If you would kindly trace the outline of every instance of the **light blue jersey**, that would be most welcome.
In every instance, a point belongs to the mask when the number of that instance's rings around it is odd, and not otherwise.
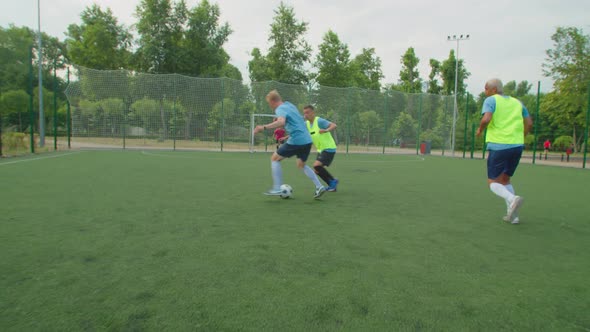
[[[481,114],[490,113],[494,114],[496,107],[496,100],[493,95],[485,99],[484,102]],[[486,145],[488,150],[503,150],[521,146],[524,144],[503,144],[490,142]],[[522,114],[523,118],[529,117],[530,115],[526,107],[521,102],[522,108]],[[501,96],[504,98],[511,98],[508,96]]]
[[[285,129],[288,133],[289,137],[286,143],[292,145],[302,145],[311,144],[312,142],[311,136],[308,131],[305,121],[303,117],[292,103],[288,102],[285,102],[275,109],[275,114],[279,117],[285,117]]]

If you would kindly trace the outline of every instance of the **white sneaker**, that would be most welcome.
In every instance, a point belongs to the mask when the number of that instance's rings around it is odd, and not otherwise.
[[[280,196],[281,194],[281,190],[277,190],[271,189],[263,193],[264,195],[271,196]]]
[[[317,187],[314,194],[314,198],[317,199],[319,198],[326,192],[326,188],[322,186],[318,188]]]
[[[517,216],[513,219],[512,220],[508,218],[508,215],[507,215],[503,217],[503,220],[507,222],[510,222],[512,224],[519,224],[519,220],[520,221],[518,216]]]
[[[521,207],[524,201],[524,199],[523,198],[519,196],[515,196],[515,197],[511,204],[509,210],[508,208],[508,213],[506,217],[510,220],[514,220],[518,213],[519,208]]]

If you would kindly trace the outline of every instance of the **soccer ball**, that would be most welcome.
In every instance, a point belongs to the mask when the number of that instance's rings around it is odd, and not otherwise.
[[[291,186],[287,184],[284,184],[280,186],[280,196],[281,198],[286,199],[290,198],[292,196],[293,190]]]

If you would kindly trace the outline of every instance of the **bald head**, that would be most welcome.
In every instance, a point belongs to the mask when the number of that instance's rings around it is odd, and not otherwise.
[[[503,94],[503,85],[500,79],[494,78],[487,80],[485,87],[486,93],[487,95],[489,90],[490,92],[489,96],[490,95],[497,94]]]
[[[282,99],[280,95],[277,90],[273,90],[269,92],[266,97],[266,100],[269,105],[273,110],[283,103]]]

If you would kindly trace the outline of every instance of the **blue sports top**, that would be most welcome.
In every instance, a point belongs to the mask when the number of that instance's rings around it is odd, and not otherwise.
[[[286,143],[292,145],[302,145],[311,144],[312,142],[311,136],[308,131],[305,121],[303,117],[292,103],[288,102],[285,102],[275,109],[275,114],[279,117],[285,117],[285,129],[288,133],[289,137]]]

